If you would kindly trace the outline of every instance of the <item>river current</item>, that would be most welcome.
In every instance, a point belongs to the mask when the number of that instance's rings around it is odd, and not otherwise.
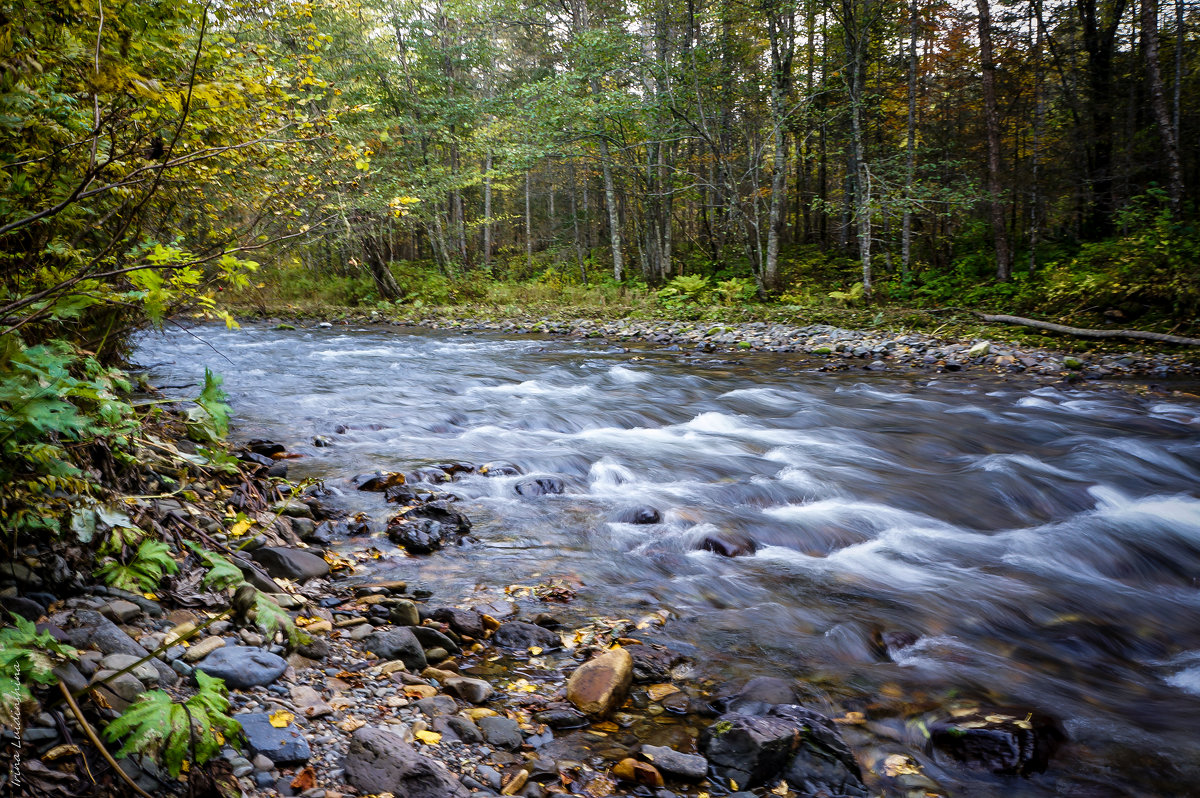
[[[803,679],[814,707],[830,712],[867,706],[875,695],[904,696],[915,720],[939,704],[961,699],[1036,709],[1061,719],[1069,740],[1046,773],[1027,779],[982,777],[917,756],[956,795],[1200,795],[1200,403],[1104,388],[1040,387],[1034,382],[961,374],[943,376],[816,372],[801,360],[748,354],[731,360],[593,340],[545,339],[364,327],[283,331],[255,325],[236,330],[206,326],[141,337],[135,355],[158,385],[196,383],[206,365],[223,376],[234,412],[232,437],[275,439],[303,457],[290,462],[292,478],[317,477],[344,494],[341,503],[383,519],[389,512],[378,496],[354,491],[347,480],[357,474],[449,462],[511,462],[525,477],[466,476],[441,488],[457,495],[479,542],[421,558],[405,558],[382,536],[374,543],[389,554],[371,577],[407,579],[448,597],[498,595],[504,587],[560,580],[579,594],[562,612],[573,619],[669,614],[657,638],[694,656],[699,671],[726,680],[766,673]],[[528,476],[558,476],[567,486],[562,495],[520,497],[512,486]],[[656,509],[662,522],[641,526],[615,520],[634,506]],[[701,547],[714,539],[755,550],[747,556],[723,557]]]

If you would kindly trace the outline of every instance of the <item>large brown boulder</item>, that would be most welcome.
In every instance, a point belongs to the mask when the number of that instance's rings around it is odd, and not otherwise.
[[[632,681],[633,658],[625,648],[613,648],[583,664],[570,676],[567,685],[567,699],[582,711],[594,717],[604,717],[623,702]]]

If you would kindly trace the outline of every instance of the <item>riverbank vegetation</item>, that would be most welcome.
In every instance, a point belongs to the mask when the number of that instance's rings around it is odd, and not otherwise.
[[[747,317],[780,312],[795,320],[844,310],[901,319],[954,306],[1195,335],[1200,327],[1200,242],[1195,205],[1200,152],[1180,144],[1197,139],[1200,103],[1196,10],[1182,3],[1070,0],[967,7],[920,0],[904,3],[589,2],[539,3],[392,0],[217,4],[186,0],[112,6],[96,0],[0,2],[0,523],[9,584],[46,566],[45,553],[66,547],[71,574],[131,592],[153,593],[181,562],[215,573],[232,551],[184,524],[160,543],[158,528],[126,511],[132,496],[182,496],[201,483],[212,501],[227,497],[241,472],[221,443],[226,418],[215,376],[178,403],[142,392],[123,368],[130,332],[186,314],[233,322],[233,312],[350,307],[415,318],[443,307],[559,307],[600,316]],[[50,680],[30,650],[66,660],[70,652],[24,628],[3,638],[4,664]],[[165,448],[174,472],[144,468],[149,452]],[[230,532],[254,520],[221,510],[218,525]]]

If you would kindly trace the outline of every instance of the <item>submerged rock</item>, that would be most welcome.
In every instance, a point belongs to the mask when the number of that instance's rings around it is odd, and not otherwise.
[[[721,535],[712,535],[703,539],[699,546],[701,550],[709,551],[725,557],[735,557],[753,555],[759,547],[751,538],[737,538]]]
[[[515,492],[521,496],[530,497],[565,493],[565,484],[562,479],[555,477],[539,477],[517,483],[514,487]]]
[[[613,520],[617,522],[624,523],[642,525],[646,525],[659,524],[662,520],[661,514],[657,509],[647,506],[637,506],[620,509],[614,516]]]
[[[1054,753],[1065,739],[1065,734],[1057,721],[1043,714],[1021,710],[992,708],[930,724],[931,740],[936,749],[970,768],[1001,774],[1027,774],[1043,772]]]

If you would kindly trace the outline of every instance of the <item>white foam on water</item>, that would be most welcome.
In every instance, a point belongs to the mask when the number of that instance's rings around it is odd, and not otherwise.
[[[615,382],[623,384],[635,384],[645,382],[653,378],[645,372],[635,370],[624,366],[613,366],[607,373],[608,377]]]
[[[565,386],[555,385],[535,380],[529,380],[519,383],[510,383],[493,386],[474,386],[463,392],[468,395],[477,394],[495,394],[521,397],[562,395],[567,396],[581,396],[594,390],[591,386],[584,384]]]
[[[1071,479],[1083,479],[1082,475],[1070,470],[1057,467],[1029,455],[1021,454],[998,453],[978,457],[970,467],[990,472],[1011,472],[1023,470]]]
[[[1165,678],[1166,683],[1194,695],[1200,696],[1200,665],[1196,665],[1179,671],[1172,675]]]

